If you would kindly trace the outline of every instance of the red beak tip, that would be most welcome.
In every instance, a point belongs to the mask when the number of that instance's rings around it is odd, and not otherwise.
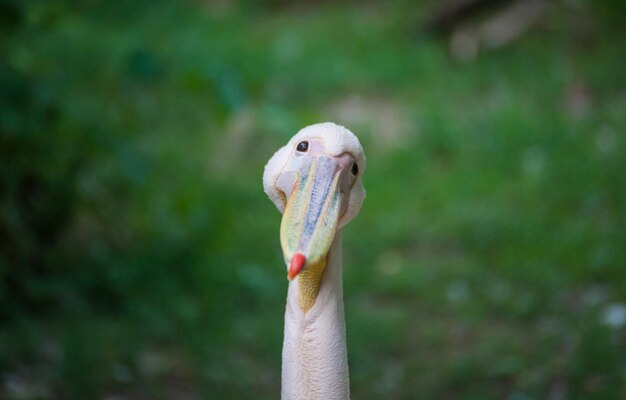
[[[301,271],[304,267],[306,263],[306,257],[300,253],[296,253],[292,258],[290,264],[288,272],[288,278],[291,282]]]

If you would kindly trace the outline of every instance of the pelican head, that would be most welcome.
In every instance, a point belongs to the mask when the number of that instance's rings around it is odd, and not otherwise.
[[[263,181],[266,194],[283,214],[280,231],[281,244],[290,280],[311,266],[323,265],[334,239],[336,232],[350,221],[358,214],[365,196],[365,192],[362,182],[362,176],[365,169],[365,157],[359,141],[351,131],[334,123],[327,122],[309,126],[302,129],[283,147],[276,152],[265,167]]]

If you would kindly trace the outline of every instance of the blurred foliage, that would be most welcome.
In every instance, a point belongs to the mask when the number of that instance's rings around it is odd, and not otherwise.
[[[446,39],[418,35],[417,23],[431,12],[436,2],[357,2],[338,5],[329,2],[247,1],[185,2],[4,0],[0,2],[0,320],[0,394],[7,399],[277,398],[280,386],[280,353],[286,284],[278,240],[279,216],[260,188],[263,164],[301,126],[330,119],[346,125],[360,136],[369,159],[365,182],[369,194],[361,215],[345,230],[345,295],[353,398],[546,399],[613,399],[626,397],[626,245],[626,75],[622,64],[626,57],[622,2],[554,1],[544,21],[520,40],[499,50],[481,49],[477,59],[462,63],[448,55]]]

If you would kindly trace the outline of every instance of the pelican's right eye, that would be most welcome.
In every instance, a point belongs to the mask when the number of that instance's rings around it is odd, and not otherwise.
[[[299,143],[298,144],[296,148],[297,151],[303,153],[307,152],[309,147],[309,142],[307,141],[303,141]]]

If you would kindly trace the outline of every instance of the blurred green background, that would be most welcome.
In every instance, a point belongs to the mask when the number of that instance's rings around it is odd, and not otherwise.
[[[626,2],[570,0],[502,4],[437,28],[437,15],[445,14],[445,2],[215,1],[0,1],[0,239],[0,399],[275,399],[279,397],[283,314],[287,283],[278,238],[279,214],[263,192],[261,179],[264,162],[301,127],[328,119],[347,126],[360,137],[369,160],[364,180],[368,195],[360,215],[344,231],[345,300],[352,394],[354,399],[626,399]]]

